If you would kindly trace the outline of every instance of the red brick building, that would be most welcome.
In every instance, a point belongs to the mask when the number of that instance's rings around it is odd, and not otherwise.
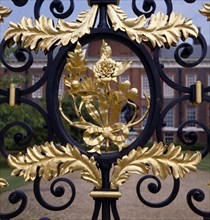
[[[177,63],[174,58],[174,54],[175,48],[166,49],[162,49],[160,55],[160,61],[164,66],[164,70],[168,78],[184,87],[188,87],[197,81],[201,81],[204,87],[210,86],[210,47],[209,45],[206,57],[199,65],[193,68],[184,68]],[[184,102],[176,104],[167,114],[164,119],[163,136],[165,142],[179,142],[176,132],[181,123],[187,120],[195,120],[197,119],[205,122],[208,127],[210,124],[210,106],[206,101],[195,107],[190,101],[184,101]],[[113,59],[117,61],[122,60],[132,60],[131,68],[121,75],[118,80],[121,81],[130,80],[132,87],[137,88],[139,92],[139,100],[137,104],[139,105],[139,115],[143,114],[146,109],[146,102],[142,92],[146,92],[149,96],[150,91],[148,79],[143,66],[139,59],[132,51],[122,44],[112,41],[107,41],[112,48]],[[34,56],[34,62],[31,68],[27,71],[20,73],[23,77],[27,76],[27,80],[20,86],[23,88],[35,83],[40,79],[43,74],[43,67],[46,62],[46,57],[41,53]],[[162,81],[162,93],[164,100],[163,109],[173,100],[183,94],[180,94]],[[87,48],[87,60],[89,61],[88,65],[93,65],[99,58],[99,54],[101,45],[101,41],[90,44]],[[192,123],[187,125],[184,129],[186,131],[194,131],[199,134],[199,141],[203,142],[206,141],[206,137],[202,128],[197,125]],[[33,93],[31,98],[36,99],[41,99],[44,95],[45,86]],[[191,57],[191,61],[197,60],[200,52],[198,45],[195,45],[195,51]],[[2,66],[0,70],[0,75],[1,79],[5,75],[10,75],[11,73]],[[64,87],[63,76],[60,82],[59,94],[64,93]],[[146,121],[145,119],[140,125],[134,128],[139,133],[145,125]],[[7,60],[12,66],[17,66],[16,61],[12,56]]]

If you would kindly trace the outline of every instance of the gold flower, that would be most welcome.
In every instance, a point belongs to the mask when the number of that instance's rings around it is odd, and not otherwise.
[[[92,67],[89,68],[94,72],[94,77],[98,79],[99,81],[108,82],[112,81],[112,80],[117,82],[117,76],[119,76],[120,75],[130,67],[132,61],[128,61],[118,62],[115,61],[111,58],[112,54],[111,47],[104,41],[103,41],[100,55],[101,57],[97,63]]]

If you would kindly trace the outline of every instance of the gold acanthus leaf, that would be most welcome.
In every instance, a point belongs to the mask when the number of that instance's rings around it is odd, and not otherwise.
[[[37,20],[34,21],[32,18],[23,17],[20,23],[15,23],[11,22],[9,27],[6,31],[4,35],[5,40],[10,40],[11,44],[15,43],[19,43],[23,42],[23,46],[37,52],[40,49],[46,52],[54,45],[61,45],[66,46],[69,42],[74,43],[85,34],[89,34],[90,30],[93,26],[95,21],[96,15],[98,9],[98,5],[93,5],[91,9],[81,12],[78,16],[76,22],[67,22],[63,20],[59,20],[56,27],[54,27],[53,20],[44,16],[42,16]]]
[[[9,155],[8,160],[9,165],[14,169],[11,175],[20,176],[24,176],[25,181],[34,180],[37,176],[41,177],[45,180],[50,180],[54,177],[72,172],[81,170],[81,177],[85,180],[90,182],[94,184],[96,188],[101,188],[102,183],[101,178],[101,174],[98,169],[94,157],[88,158],[86,155],[80,154],[79,150],[75,147],[73,147],[68,144],[65,147],[61,145],[58,149],[52,142],[50,143],[46,142],[44,145],[38,146],[35,145],[33,148],[27,148],[26,154],[19,153],[16,157]]]
[[[121,159],[118,159],[117,164],[115,165],[111,180],[111,188],[119,188],[123,183],[127,181],[131,173],[143,174],[147,175],[151,167],[154,176],[158,176],[162,179],[165,179],[167,176],[172,174],[176,179],[180,178],[184,178],[185,174],[191,171],[196,171],[196,165],[200,162],[201,158],[201,153],[197,152],[193,154],[192,152],[181,153],[181,147],[176,145],[172,144],[168,146],[164,146],[162,142],[158,143],[155,142],[151,148],[147,147],[143,148],[139,147],[135,150],[132,150],[129,154],[125,156]]]
[[[9,16],[12,11],[8,8],[0,4],[0,22],[4,22],[4,19],[2,18]]]
[[[210,21],[210,3],[206,3],[202,5],[204,6],[204,8],[199,10],[201,14],[207,17],[207,21]]]
[[[0,189],[5,187],[10,185],[8,183],[5,179],[1,178],[0,178]]]
[[[175,46],[178,42],[180,37],[184,40],[191,36],[197,37],[198,33],[197,27],[193,24],[191,19],[184,18],[181,14],[172,12],[169,17],[161,12],[158,12],[157,15],[151,15],[151,18],[149,22],[147,22],[146,17],[142,15],[136,18],[128,18],[126,14],[121,9],[119,6],[111,5],[107,6],[108,11],[108,15],[111,21],[113,27],[115,31],[120,30],[127,33],[127,34],[131,40],[135,40],[139,43],[143,42],[142,41],[151,43],[153,47],[157,46],[160,47],[164,45],[168,47],[169,46]]]

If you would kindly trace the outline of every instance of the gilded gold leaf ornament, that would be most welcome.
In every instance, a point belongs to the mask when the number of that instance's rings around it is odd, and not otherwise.
[[[128,18],[126,14],[121,9],[119,6],[111,5],[107,6],[108,15],[111,21],[113,27],[115,31],[120,30],[127,33],[127,34],[131,40],[135,40],[139,43],[144,42],[152,43],[150,44],[154,47],[156,46],[160,47],[164,45],[168,47],[175,46],[178,42],[180,37],[183,40],[187,39],[190,36],[197,37],[198,33],[197,27],[193,24],[191,19],[184,18],[181,14],[172,12],[169,16],[165,15],[161,12],[158,12],[157,15],[152,14],[149,22],[144,15],[136,18]]]
[[[159,176],[161,179],[165,179],[169,175],[173,175],[176,179],[180,178],[184,178],[186,173],[188,173],[191,171],[196,171],[196,166],[201,160],[201,152],[192,153],[192,152],[181,153],[181,147],[176,145],[172,144],[168,146],[164,146],[163,143],[157,143],[155,142],[151,148],[147,147],[143,148],[139,147],[135,150],[133,150],[127,155],[122,158],[117,160],[117,164],[115,165],[113,173],[111,179],[111,188],[119,188],[122,184],[128,180],[130,174],[135,173],[147,175],[150,169],[155,176]]]
[[[204,6],[204,8],[199,10],[201,14],[207,17],[207,21],[210,21],[210,3],[206,3],[202,5]]]
[[[54,177],[76,171],[81,171],[81,177],[85,180],[90,182],[94,184],[96,188],[101,188],[102,183],[101,176],[96,163],[95,159],[92,157],[89,159],[86,155],[80,154],[79,150],[75,147],[73,147],[68,144],[64,147],[65,146],[56,147],[52,142],[50,143],[46,142],[44,145],[36,146],[36,145],[32,148],[27,148],[26,154],[19,153],[16,157],[9,155],[8,158],[8,162],[11,167],[14,168],[12,175],[17,176],[23,176],[26,181],[34,180],[37,176],[41,177],[45,180],[50,180]]]
[[[2,178],[0,178],[0,189],[4,188],[5,187],[9,186],[8,182],[4,179]]]
[[[30,18],[23,17],[20,23],[16,24],[10,21],[10,26],[5,32],[4,36],[5,40],[10,40],[11,43],[23,43],[23,46],[32,50],[38,51],[40,47],[40,49],[46,52],[54,45],[62,45],[64,46],[71,42],[71,43],[75,43],[80,38],[86,34],[90,34],[90,29],[93,27],[98,9],[98,5],[93,5],[90,10],[82,11],[78,16],[77,20],[74,22],[67,22],[63,20],[58,20],[56,27],[54,27],[53,20],[44,16],[40,16],[39,20],[34,20]]]
[[[69,88],[68,92],[72,99],[74,104],[74,109],[79,120],[72,121],[66,116],[62,108],[62,97],[60,97],[59,104],[59,109],[62,116],[70,125],[78,128],[84,130],[83,139],[89,149],[88,152],[101,154],[101,149],[105,147],[105,151],[109,151],[111,145],[115,145],[120,152],[123,148],[127,147],[126,140],[129,134],[129,128],[138,124],[145,118],[149,110],[149,98],[145,95],[148,104],[146,112],[140,119],[136,120],[138,108],[134,102],[138,99],[138,90],[135,88],[131,88],[131,83],[127,81],[120,83],[118,82],[117,77],[127,70],[131,66],[131,61],[127,61],[118,62],[112,59],[112,49],[103,39],[100,51],[100,58],[93,67],[89,67],[93,72],[92,77],[87,77],[83,74],[86,69],[85,50],[82,50],[81,46],[78,42],[75,51],[68,54],[66,68],[68,75],[65,79],[65,85]],[[132,106],[134,110],[134,114],[131,120],[126,125],[120,121],[120,114],[125,103]],[[92,122],[85,120],[82,109],[85,108],[92,119]],[[116,84],[117,90],[111,88],[111,82]],[[79,106],[75,103],[80,102]]]
[[[4,22],[4,17],[6,17],[10,15],[12,11],[8,8],[0,4],[0,22]]]

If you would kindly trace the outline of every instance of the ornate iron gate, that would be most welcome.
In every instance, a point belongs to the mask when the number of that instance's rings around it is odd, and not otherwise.
[[[35,197],[42,206],[52,211],[63,210],[69,207],[75,199],[75,186],[69,179],[60,178],[69,184],[72,190],[72,195],[69,201],[63,206],[55,207],[48,204],[42,198],[39,185],[41,179],[50,180],[54,177],[75,171],[81,171],[81,177],[95,186],[90,195],[95,202],[92,219],[98,219],[102,209],[102,219],[120,219],[116,204],[121,195],[119,188],[129,177],[133,173],[146,175],[139,180],[136,189],[139,200],[147,206],[160,208],[172,203],[179,191],[180,178],[184,178],[186,173],[196,170],[196,165],[209,153],[209,145],[210,131],[208,125],[199,120],[190,120],[180,123],[177,134],[183,144],[194,145],[198,138],[196,132],[187,132],[182,129],[190,123],[198,124],[205,132],[207,137],[206,148],[201,152],[181,152],[181,147],[173,144],[167,145],[163,144],[163,130],[164,118],[172,107],[188,100],[195,105],[210,101],[209,95],[210,87],[206,87],[198,81],[190,87],[186,87],[175,82],[168,77],[158,56],[163,46],[169,49],[176,45],[175,58],[177,63],[183,67],[192,68],[201,63],[205,58],[207,51],[206,41],[191,19],[184,18],[181,14],[173,12],[173,5],[171,0],[163,1],[166,7],[166,16],[161,12],[154,14],[156,10],[156,2],[152,0],[146,0],[142,1],[144,12],[137,7],[135,0],[131,1],[133,11],[137,17],[130,19],[120,7],[120,1],[114,0],[88,0],[89,9],[80,13],[75,22],[64,21],[74,12],[74,4],[82,4],[70,0],[68,10],[64,12],[63,2],[59,0],[51,1],[50,8],[53,16],[60,19],[56,25],[51,19],[39,14],[45,0],[36,0],[34,7],[34,18],[24,18],[18,23],[11,23],[4,36],[0,50],[0,60],[7,69],[16,72],[28,71],[33,63],[33,56],[32,52],[41,50],[47,55],[47,66],[43,66],[43,75],[35,84],[24,89],[17,88],[11,83],[9,90],[0,89],[0,104],[7,103],[11,106],[26,104],[36,109],[43,117],[46,123],[47,137],[45,144],[26,149],[26,153],[20,153],[16,156],[8,155],[4,141],[6,133],[15,126],[20,126],[28,132],[26,136],[20,133],[16,134],[14,138],[17,144],[29,145],[33,134],[33,129],[27,123],[18,121],[9,123],[0,132],[0,147],[1,153],[8,161],[13,170],[12,175],[23,176],[26,181],[33,180]],[[142,64],[148,78],[150,94],[144,94],[146,109],[142,115],[138,116],[138,90],[132,87],[129,81],[119,82],[118,77],[131,67],[132,61],[128,59],[119,61],[113,56],[109,40],[119,42],[133,51]],[[145,200],[141,192],[141,184],[145,179],[153,178],[158,184],[152,183],[148,185],[149,192],[155,193],[159,191],[161,187],[158,177],[165,179],[168,175],[172,175],[174,179],[174,185],[171,195],[164,202],[154,203]],[[20,207],[16,211],[9,213],[0,213],[0,219],[11,219],[16,217],[25,210],[27,203],[27,198],[24,192],[17,190],[10,194],[8,202],[15,204],[21,201]],[[210,218],[210,212],[200,210],[194,205],[193,200],[203,202],[205,195],[201,189],[191,189],[187,196],[187,202],[192,211],[206,219]],[[58,94],[60,80],[64,69],[66,70],[64,82],[66,87],[65,93],[72,100],[67,104],[75,112],[76,120],[69,117],[63,107],[64,98]],[[178,46],[179,38],[183,40],[190,38],[196,39],[203,49],[200,58],[193,63],[185,61],[193,52],[193,46],[188,43],[183,43]],[[95,40],[102,40],[99,59],[92,65],[88,65],[88,61],[85,46],[89,44],[94,45]],[[14,53],[17,61],[25,61],[24,66],[14,67],[8,64],[4,56],[5,47],[18,44]],[[46,110],[31,99],[31,94],[44,85],[46,82]],[[161,82],[165,83],[179,94],[165,108]],[[137,139],[130,144],[126,142],[129,136],[129,130],[137,125],[146,119],[145,127],[138,135]],[[66,124],[77,129],[82,134],[80,142],[75,141],[68,131]],[[124,123],[119,118],[124,104],[128,105],[132,113]],[[10,14],[12,10],[0,5],[0,21]],[[205,3],[200,12],[210,20],[210,3]],[[33,4],[25,0],[11,0],[15,5],[21,7],[27,4]],[[144,147],[155,133],[156,140],[151,147]],[[54,193],[58,197],[63,195],[63,189],[58,187]],[[1,178],[0,183],[1,188],[7,186],[7,181]],[[153,175],[147,175],[150,169]],[[57,147],[56,142],[63,143]],[[185,0],[185,2],[193,3],[193,1]]]

